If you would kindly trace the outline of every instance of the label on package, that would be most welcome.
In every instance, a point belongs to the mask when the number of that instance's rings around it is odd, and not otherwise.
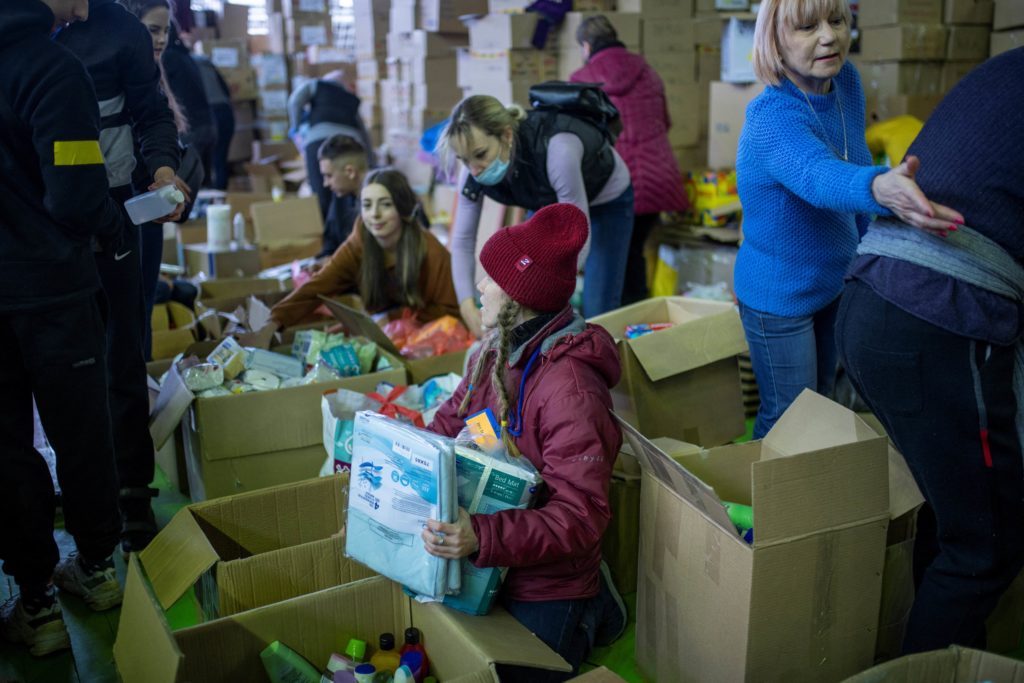
[[[219,68],[238,68],[240,64],[239,50],[234,47],[213,47],[211,54],[211,60],[214,65]]]

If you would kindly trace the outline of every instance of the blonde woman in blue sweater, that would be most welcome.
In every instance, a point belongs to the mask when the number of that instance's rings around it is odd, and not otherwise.
[[[739,143],[737,162],[738,189],[744,208],[744,237],[735,268],[735,288],[761,398],[753,437],[761,438],[805,387],[826,395],[831,392],[836,366],[834,325],[843,278],[871,214],[897,216],[910,225],[942,235],[964,220],[956,211],[929,201],[914,182],[918,161],[910,157],[894,169],[872,166],[865,138],[864,96],[857,70],[846,61],[850,43],[851,16],[847,0],[764,0],[757,19],[754,42],[754,73],[769,86],[749,105]]]

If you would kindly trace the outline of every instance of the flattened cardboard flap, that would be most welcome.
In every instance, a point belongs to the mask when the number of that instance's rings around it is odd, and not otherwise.
[[[193,393],[185,384],[175,364],[171,363],[169,370],[163,386],[159,388],[158,397],[151,411],[149,428],[154,447],[158,451],[165,444],[181,421],[195,397]]]
[[[184,657],[174,637],[161,607],[146,580],[138,555],[132,554],[128,561],[126,584],[117,635],[113,648],[113,654],[120,679],[126,681],[145,681],[153,683],[173,683],[177,678],[178,669]]]
[[[211,545],[193,515],[192,510],[186,507],[178,511],[169,523],[139,555],[139,559],[148,576],[155,596],[163,609],[168,609],[208,570],[220,559],[217,553]]]
[[[374,342],[380,347],[397,357],[401,358],[399,351],[377,323],[366,313],[354,309],[344,304],[324,296],[320,294],[320,298],[332,314],[352,336],[362,336]]]
[[[762,460],[781,457],[877,438],[878,434],[852,411],[809,389],[805,389],[787,409],[764,438]]]
[[[622,428],[624,436],[643,468],[665,486],[703,514],[713,523],[731,536],[738,538],[738,534],[724,507],[712,488],[687,470],[656,446],[633,427],[613,413]]]
[[[572,667],[500,606],[485,616],[471,616],[436,603],[422,604],[412,601],[412,620],[425,636],[425,645],[439,674],[444,681],[447,671],[453,671],[455,667],[446,660],[454,656],[454,662],[471,655],[478,658],[486,666],[497,664],[518,665],[556,671],[570,671]],[[444,633],[444,643],[434,639],[433,651],[430,636]],[[463,661],[456,665],[465,668]]]

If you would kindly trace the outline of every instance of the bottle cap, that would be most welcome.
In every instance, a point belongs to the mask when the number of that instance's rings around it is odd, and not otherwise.
[[[379,638],[379,643],[380,649],[385,651],[394,649],[395,645],[395,637],[393,633],[382,633]]]
[[[168,192],[166,196],[172,203],[176,204],[183,203],[185,199],[184,193],[177,189],[175,189],[169,192]]]
[[[354,662],[360,662],[365,658],[366,646],[365,641],[353,638],[349,640],[345,652]]]
[[[410,627],[405,630],[404,634],[405,644],[408,645],[415,645],[420,643],[420,631],[415,627]]]

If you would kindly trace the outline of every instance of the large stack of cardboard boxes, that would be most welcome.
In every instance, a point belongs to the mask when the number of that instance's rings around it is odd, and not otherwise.
[[[384,0],[354,0],[353,6],[357,70],[356,93],[361,101],[361,116],[374,141],[379,141],[382,137],[383,119],[379,84],[387,77],[387,38],[389,18],[389,3]]]
[[[993,10],[992,2],[971,0],[884,0],[880,2],[862,3],[858,17],[861,34],[860,68],[868,103],[867,115],[869,123],[907,113],[925,120],[944,94],[975,66],[988,57]]]
[[[1016,47],[1024,46],[1024,4],[1016,0],[995,0],[992,18],[992,29],[990,51],[991,56],[1007,51]]]

